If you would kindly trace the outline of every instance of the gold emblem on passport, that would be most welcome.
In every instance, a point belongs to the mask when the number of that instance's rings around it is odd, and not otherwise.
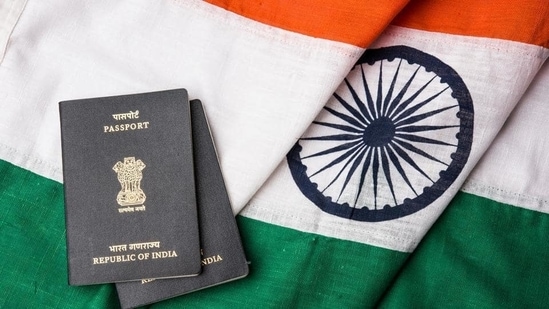
[[[123,162],[119,161],[113,166],[113,170],[117,173],[117,178],[121,185],[121,189],[116,198],[117,202],[120,206],[130,206],[141,205],[145,202],[146,196],[140,186],[140,184],[142,177],[142,171],[146,166],[140,159],[136,160],[135,157],[125,157]]]

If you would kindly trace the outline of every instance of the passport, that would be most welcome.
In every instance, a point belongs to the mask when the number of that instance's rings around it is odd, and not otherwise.
[[[201,263],[197,208],[196,204],[190,112],[187,92],[184,88],[148,93],[65,101],[59,103],[61,130],[69,285],[83,285],[167,277],[194,276],[201,272]]]
[[[116,287],[122,308],[132,308],[174,297],[241,278],[245,277],[248,273],[248,265],[236,223],[225,187],[215,148],[202,104],[199,100],[192,100],[191,105],[192,130],[194,149],[196,188],[202,251],[202,273],[196,277],[169,279],[147,280],[117,283]]]

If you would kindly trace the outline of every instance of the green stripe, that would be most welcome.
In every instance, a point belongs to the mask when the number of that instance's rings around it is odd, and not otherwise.
[[[118,301],[114,289],[109,285],[78,287],[69,287],[67,281],[66,252],[62,185],[58,183],[44,178],[0,160],[0,308],[103,308],[117,306]]]
[[[416,250],[383,300],[382,307],[393,308],[547,308],[549,304],[549,215],[512,206],[464,193],[459,193]]]
[[[362,308],[375,303],[408,255],[371,246],[301,232],[242,217],[237,217],[247,255],[251,263],[249,277],[156,304],[151,308],[228,308],[308,307],[323,308]],[[0,160],[0,246],[4,248],[0,252],[0,308],[117,308],[118,302],[113,285],[102,285],[83,287],[71,287],[67,285],[66,255],[62,185]]]
[[[465,307],[486,308],[528,308],[545,307],[549,302],[549,215],[507,205],[464,193],[459,193],[416,250],[389,289],[393,277],[409,255],[371,246],[301,232],[242,217],[238,219],[251,270],[248,278],[155,304],[152,308],[173,308],[181,306],[199,308],[313,307],[326,308],[363,308],[375,303],[385,290],[380,307],[393,308]],[[62,185],[0,160],[0,308],[118,308],[115,290],[111,284],[83,287],[70,287],[67,283]]]

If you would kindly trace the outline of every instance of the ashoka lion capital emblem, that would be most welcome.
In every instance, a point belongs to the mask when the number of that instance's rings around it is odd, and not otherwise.
[[[119,161],[113,166],[113,170],[117,173],[117,178],[121,185],[121,189],[117,196],[117,201],[120,206],[127,206],[142,205],[146,199],[146,195],[140,187],[140,183],[142,178],[142,170],[147,166],[140,160],[135,160],[135,157],[125,157],[123,162]]]

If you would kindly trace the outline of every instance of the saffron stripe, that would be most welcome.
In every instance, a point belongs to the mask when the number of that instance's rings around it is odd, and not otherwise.
[[[373,1],[345,0],[341,1],[317,0],[288,1],[280,0],[246,1],[242,0],[205,0],[217,6],[262,23],[305,35],[346,43],[361,47],[367,47],[382,31],[403,7],[407,4],[408,0],[397,0],[393,1],[387,0]]]
[[[476,1],[472,0],[426,0],[412,2],[398,15],[392,23],[394,25],[422,30],[461,35],[502,39],[549,47],[549,3],[545,0],[531,1],[505,0]]]

